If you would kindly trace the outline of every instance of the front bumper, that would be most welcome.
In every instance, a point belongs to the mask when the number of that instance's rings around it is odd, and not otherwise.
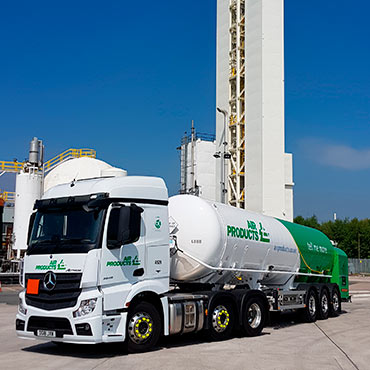
[[[31,306],[25,304],[25,293],[21,292],[19,296],[23,303],[24,308],[28,310],[25,315],[18,311],[16,317],[16,333],[20,338],[41,340],[71,343],[92,344],[106,342],[115,342],[124,341],[126,328],[127,312],[123,312],[110,315],[103,314],[102,303],[103,302],[101,293],[96,289],[81,292],[75,307],[57,310],[47,311]],[[82,317],[73,318],[73,312],[77,310],[83,300],[91,299],[98,298],[96,306],[93,312]],[[41,337],[37,335],[37,330],[49,330],[57,332],[55,337]]]

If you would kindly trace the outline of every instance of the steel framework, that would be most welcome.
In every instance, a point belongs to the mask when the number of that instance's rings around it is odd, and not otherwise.
[[[239,208],[245,208],[245,0],[231,0],[229,8],[230,26],[229,30],[230,34],[229,64],[230,68],[229,81],[229,109],[228,146],[231,156],[228,167],[228,203]]]

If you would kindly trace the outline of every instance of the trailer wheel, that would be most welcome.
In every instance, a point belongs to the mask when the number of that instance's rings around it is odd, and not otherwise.
[[[222,301],[218,300],[217,302],[213,303],[209,311],[209,328],[208,332],[210,337],[214,340],[224,340],[230,337],[232,333],[234,325],[235,319],[235,312],[231,303],[227,301]]]
[[[311,323],[316,321],[318,312],[318,298],[316,293],[314,289],[312,287],[308,292],[306,296],[305,304],[305,308],[303,308],[302,313],[302,318],[304,322]]]
[[[160,316],[156,308],[151,304],[146,302],[142,302],[134,306],[129,312],[127,324],[127,334],[126,338],[127,344],[127,348],[129,352],[142,352],[147,351],[156,345],[160,336],[161,330],[161,321]]]
[[[244,332],[247,336],[255,336],[259,335],[262,331],[265,324],[267,314],[265,305],[261,298],[257,297],[250,297],[247,301],[243,309],[243,316],[242,321]]]
[[[318,307],[318,318],[322,320],[326,320],[328,318],[329,314],[329,302],[330,302],[328,289],[325,287],[324,286],[321,290],[320,295]]]
[[[339,288],[336,286],[335,286],[332,292],[332,295],[330,304],[329,309],[330,316],[335,317],[339,315],[341,311],[341,297],[339,292]]]

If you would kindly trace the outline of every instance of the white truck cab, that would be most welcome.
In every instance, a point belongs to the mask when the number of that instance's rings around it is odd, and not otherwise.
[[[168,322],[168,309],[167,298],[161,295],[169,290],[169,262],[168,195],[164,180],[157,178],[133,177],[103,178],[72,182],[51,188],[35,205],[35,212],[31,218],[28,249],[24,259],[23,278],[25,289],[20,295],[20,304],[17,316],[17,333],[20,337],[35,338],[76,343],[91,343],[125,341],[128,310],[135,298],[147,296],[149,301],[153,303],[162,317],[162,322]],[[149,332],[149,322],[141,330],[146,336]],[[163,327],[164,334],[168,334],[168,324]],[[142,316],[140,324],[147,321]]]

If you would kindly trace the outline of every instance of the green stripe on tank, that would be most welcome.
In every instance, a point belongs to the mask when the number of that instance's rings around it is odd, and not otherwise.
[[[331,274],[333,268],[334,258],[334,248],[327,236],[318,230],[301,225],[292,223],[281,219],[276,219],[285,226],[292,236],[300,252],[301,261],[300,272],[304,273],[327,274]]]

